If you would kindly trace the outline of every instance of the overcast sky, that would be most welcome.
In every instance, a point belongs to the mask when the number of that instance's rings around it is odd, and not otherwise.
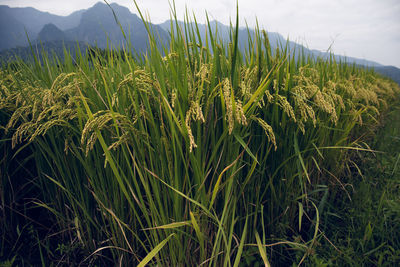
[[[250,26],[254,26],[256,16],[261,27],[269,31],[278,32],[294,41],[298,42],[310,48],[325,51],[332,45],[334,53],[354,57],[371,60],[386,65],[392,65],[400,67],[400,0],[263,0],[239,0],[239,14],[243,25],[245,19]],[[230,18],[235,18],[236,10],[236,0],[175,0],[178,15],[182,15],[186,7],[195,13],[199,23],[204,23],[206,9],[212,19],[215,19],[225,24],[229,23]],[[40,10],[60,15],[67,15],[76,10],[89,8],[99,0],[0,0],[0,4],[15,7],[21,7],[32,6]],[[169,18],[169,0],[136,0],[142,10],[148,12],[153,23],[161,23]],[[133,13],[137,13],[132,0],[115,0],[111,1],[128,7]]]

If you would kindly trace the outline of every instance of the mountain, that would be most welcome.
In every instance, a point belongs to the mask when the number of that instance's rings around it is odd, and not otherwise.
[[[85,10],[76,11],[68,16],[58,16],[29,7],[25,8],[11,8],[0,4],[0,50],[12,48],[19,46],[28,46],[27,34],[31,41],[37,39],[39,33],[46,24],[53,24],[61,30],[65,30],[76,27],[79,24],[81,17]]]
[[[110,7],[103,3],[99,2],[91,8],[87,10],[82,14],[80,22],[78,26],[66,31],[65,32],[69,39],[74,40],[78,40],[89,44],[98,46],[100,48],[107,48],[109,43],[111,43],[113,47],[120,47],[124,44],[125,46],[127,40],[130,42],[137,52],[141,52],[145,51],[148,45],[148,34],[142,20],[136,15],[131,13],[128,8],[120,6],[114,3],[110,5]],[[166,41],[169,39],[168,34],[160,27],[156,25],[152,25],[152,27],[159,35],[161,40]],[[125,38],[121,30],[121,26],[125,34]],[[115,20],[114,13],[117,19],[119,23]]]
[[[42,42],[47,42],[62,41],[66,40],[66,38],[65,33],[52,23],[48,23],[50,24],[46,24],[39,33],[38,36],[38,40]]]
[[[26,28],[24,24],[8,13],[4,12],[4,8],[0,5],[0,50],[6,49],[18,46],[23,46],[27,44],[25,30],[26,30],[30,33]]]
[[[379,67],[374,67],[374,70],[384,76],[391,78],[392,80],[396,82],[400,85],[400,69],[393,66],[377,66]]]
[[[52,14],[48,12],[43,12],[31,7],[19,8],[11,8],[7,6],[0,6],[0,10],[4,8],[4,11],[18,20],[28,28],[34,32],[38,33],[43,26],[47,24],[51,23],[55,25],[62,30],[66,30],[77,26],[83,13],[86,10],[80,10],[73,13],[67,16],[60,16]]]
[[[103,3],[99,2],[91,8],[77,11],[68,16],[59,16],[37,10],[33,8],[11,8],[7,6],[0,6],[0,51],[6,49],[14,48],[20,46],[28,46],[27,34],[31,41],[37,40],[43,41],[69,40],[82,42],[102,48],[106,48],[110,44],[114,47],[121,47],[128,39],[137,52],[142,52],[146,50],[148,43],[148,35],[145,27],[141,19],[136,15],[131,13],[128,8],[120,6],[114,3],[109,6]],[[162,28],[156,25],[152,25],[152,29],[156,31],[161,40],[165,42],[168,40],[169,36]],[[121,30],[120,26],[116,21],[113,12],[114,12],[125,33],[125,37]]]

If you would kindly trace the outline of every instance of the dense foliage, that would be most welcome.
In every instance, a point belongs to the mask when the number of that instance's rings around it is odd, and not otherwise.
[[[149,25],[145,23],[149,34],[150,46],[147,55],[137,57],[128,52],[87,53],[77,50],[76,55],[66,55],[64,59],[43,57],[32,63],[17,62],[0,72],[1,159],[0,170],[0,187],[3,223],[1,231],[2,248],[0,256],[11,261],[6,255],[20,255],[18,239],[22,231],[38,251],[42,263],[58,262],[68,264],[104,265],[114,261],[126,264],[150,263],[166,266],[190,266],[201,265],[224,266],[255,265],[259,263],[289,264],[310,261],[315,250],[326,237],[323,230],[324,221],[332,221],[336,215],[326,211],[327,200],[348,190],[344,177],[357,173],[358,167],[351,154],[370,150],[364,142],[383,111],[399,96],[399,86],[373,72],[340,62],[311,58],[282,44],[273,52],[266,33],[257,29],[253,40],[249,38],[246,51],[243,55],[238,48],[238,27],[231,27],[231,43],[221,43],[210,27],[204,40],[195,24],[180,24],[172,22],[169,45],[160,47]],[[13,205],[18,205],[24,216],[16,215]],[[22,229],[21,221],[37,228]],[[27,218],[33,218],[34,224],[29,224]]]

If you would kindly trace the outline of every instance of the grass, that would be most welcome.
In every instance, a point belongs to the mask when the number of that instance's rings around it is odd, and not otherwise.
[[[330,210],[339,216],[327,219],[325,234],[329,236],[338,250],[329,249],[329,245],[325,243],[317,253],[320,259],[333,265],[348,266],[360,265],[367,266],[395,266],[400,260],[400,252],[399,191],[399,146],[400,126],[398,118],[400,109],[397,104],[382,122],[382,124],[368,142],[374,150],[380,153],[361,153],[356,157],[362,173],[353,175],[350,180],[351,186],[351,200],[345,197],[332,199]]]
[[[176,20],[171,23],[170,40],[167,46],[157,43],[156,34],[146,22],[150,43],[147,55],[138,56],[126,50],[79,51],[72,57],[66,50],[64,60],[44,55],[33,62],[16,61],[11,67],[4,66],[0,74],[1,158],[1,200],[2,224],[0,258],[3,262],[14,261],[21,265],[32,263],[32,257],[24,253],[24,244],[32,244],[32,251],[41,264],[122,265],[207,266],[286,265],[322,260],[314,257],[331,221],[332,205],[349,192],[346,178],[362,165],[354,162],[354,156],[371,150],[365,142],[371,137],[367,130],[379,125],[380,115],[398,98],[399,86],[371,71],[335,61],[333,57],[326,60],[309,57],[299,50],[289,51],[285,43],[272,50],[266,33],[256,28],[254,38],[248,40],[248,49],[242,53],[238,48],[238,15],[231,29],[231,43],[221,43],[209,26],[206,37],[202,40],[196,23],[189,24],[189,15],[182,27]],[[29,237],[29,242],[20,242],[19,236]],[[29,234],[21,234],[21,228],[30,229]]]

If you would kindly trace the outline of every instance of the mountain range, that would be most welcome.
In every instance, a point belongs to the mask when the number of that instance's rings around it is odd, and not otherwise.
[[[28,37],[32,45],[40,43],[46,47],[55,47],[62,44],[72,47],[77,44],[96,46],[101,48],[126,46],[126,37],[137,52],[144,52],[148,45],[148,37],[146,29],[142,21],[137,15],[130,12],[128,8],[113,3],[109,5],[99,2],[90,8],[85,10],[79,10],[67,16],[60,16],[40,11],[31,7],[21,8],[16,8],[0,5],[0,59],[8,58],[15,54],[30,54]],[[364,66],[372,67],[395,80],[400,84],[400,69],[390,66],[385,66],[373,61],[335,55],[336,59]],[[171,22],[167,21],[161,24],[150,24],[161,42],[168,42]],[[297,49],[311,55],[328,58],[330,53],[310,49],[289,40],[288,47],[292,50]],[[230,27],[216,21],[210,21],[212,30],[218,28],[218,35],[224,42],[228,42],[230,38]],[[249,34],[254,36],[255,31],[240,27],[238,36],[240,48],[244,50]],[[286,45],[287,40],[280,33],[268,32],[268,37],[273,48],[281,44]],[[207,30],[207,24],[197,24],[203,39]],[[116,23],[115,17],[120,23]]]

